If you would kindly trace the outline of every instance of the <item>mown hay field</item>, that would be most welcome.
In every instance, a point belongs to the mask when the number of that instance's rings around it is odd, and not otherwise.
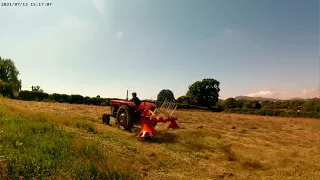
[[[112,127],[102,124],[101,118],[102,114],[110,112],[110,107],[65,104],[61,103],[35,102],[22,101],[0,98],[0,179],[37,178],[49,177],[56,179],[196,179],[320,179],[320,120],[314,119],[273,117],[219,113],[204,111],[181,110],[174,112],[182,129],[176,130],[166,130],[166,124],[158,124],[159,136],[153,142],[138,142],[135,137],[137,132],[130,133],[118,129],[114,124]]]

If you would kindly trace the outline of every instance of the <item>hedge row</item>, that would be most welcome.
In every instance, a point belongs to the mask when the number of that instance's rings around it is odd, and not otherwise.
[[[92,97],[94,98],[86,97],[81,96],[83,95],[73,94],[74,95],[60,94],[55,93],[53,94],[49,94],[44,92],[38,91],[20,91],[18,97],[16,98],[20,100],[31,101],[47,101],[63,103],[79,104],[96,105],[106,106],[110,106],[110,100],[114,99],[118,99],[116,98],[106,98]],[[208,108],[194,105],[184,104],[177,104],[177,109],[192,109],[211,110]],[[158,106],[160,106],[162,102],[154,101],[148,101],[154,103]]]
[[[265,116],[269,116],[288,117],[293,117],[310,118],[319,118],[320,120],[320,113],[318,112],[306,112],[288,111],[272,109],[258,109],[260,110],[252,109],[233,108],[231,109],[226,109],[224,112],[230,113],[243,114],[260,115]]]
[[[17,99],[21,100],[30,101],[47,101],[63,103],[78,104],[96,105],[101,106],[109,106],[111,98],[90,97],[86,96],[86,97],[81,96],[83,95],[73,94],[74,95],[61,94],[53,93],[55,94],[50,94],[38,91],[20,91],[18,95]],[[116,98],[112,98],[113,99],[118,99]]]
[[[55,94],[50,94],[39,91],[20,91],[18,95],[17,99],[29,101],[47,101],[64,103],[79,104],[95,105],[102,106],[110,106],[110,100],[118,98],[106,98],[94,97],[92,98],[87,96],[83,97],[82,95],[72,94],[74,95],[61,94],[53,93]],[[240,108],[232,108],[224,110],[224,108],[220,105],[210,108],[193,105],[185,104],[177,104],[177,109],[192,109],[209,110],[215,112],[221,112],[223,111],[228,113],[247,114],[258,115],[269,116],[292,117],[320,118],[320,112],[305,112],[287,111],[275,109],[262,109]],[[162,102],[154,101],[148,101],[154,103],[158,106],[160,106]],[[0,91],[2,86],[0,82]]]

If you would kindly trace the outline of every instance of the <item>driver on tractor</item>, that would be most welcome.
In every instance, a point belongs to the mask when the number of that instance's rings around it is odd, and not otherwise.
[[[138,108],[141,103],[140,99],[137,97],[137,93],[135,92],[132,93],[132,99],[130,100],[136,104],[136,108],[137,106]]]

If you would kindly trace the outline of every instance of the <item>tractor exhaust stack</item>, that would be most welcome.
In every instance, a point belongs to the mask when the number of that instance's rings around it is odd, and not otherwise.
[[[128,91],[127,89],[126,100],[127,102],[128,100]]]

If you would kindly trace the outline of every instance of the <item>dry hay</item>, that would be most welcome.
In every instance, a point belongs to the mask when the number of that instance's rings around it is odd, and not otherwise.
[[[100,119],[103,113],[109,113],[111,108],[103,106],[74,105],[61,103],[31,102],[4,99],[0,101],[24,112],[42,112],[67,126],[72,130],[78,130],[64,122],[83,118],[87,118],[86,122],[97,130],[98,134],[81,133],[84,138],[90,137],[99,141],[101,145],[114,154],[115,160],[125,163],[136,169],[145,179],[218,179],[222,178],[239,179],[320,179],[320,120],[300,118],[287,118],[219,113],[215,113],[204,111],[177,110],[175,114],[179,117],[178,121],[183,129],[171,131],[164,131],[166,124],[160,124],[161,133],[158,139],[152,143],[140,143],[135,140],[135,134],[121,131],[114,127],[110,127],[102,124]]]

